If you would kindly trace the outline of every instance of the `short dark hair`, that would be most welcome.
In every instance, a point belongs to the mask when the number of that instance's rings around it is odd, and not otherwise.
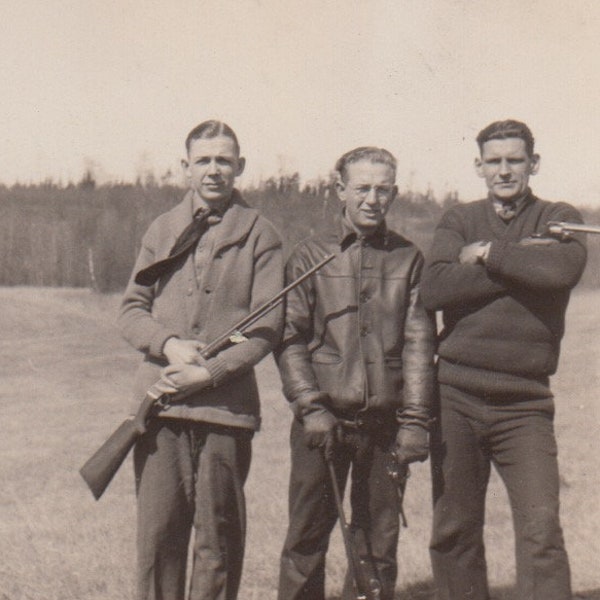
[[[484,143],[490,140],[497,139],[517,138],[521,139],[525,142],[526,150],[529,156],[532,156],[534,152],[534,138],[530,129],[525,123],[515,120],[508,120],[496,121],[487,126],[479,132],[476,139],[481,153],[482,152]]]
[[[222,136],[229,137],[234,143],[236,150],[239,156],[240,150],[239,143],[236,134],[229,125],[221,121],[215,120],[207,120],[194,127],[189,133],[185,141],[186,151],[189,153],[192,142],[197,139],[216,138],[214,137]]]
[[[335,171],[339,172],[340,179],[345,180],[348,165],[363,160],[367,160],[373,163],[381,163],[391,167],[396,177],[397,163],[395,157],[388,151],[382,148],[370,146],[365,146],[356,148],[347,152],[338,159],[335,166]]]

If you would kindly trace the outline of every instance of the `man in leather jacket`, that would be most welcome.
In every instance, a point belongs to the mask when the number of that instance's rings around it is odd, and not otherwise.
[[[396,485],[388,473],[393,450],[399,462],[406,464],[427,459],[430,405],[434,386],[434,322],[420,301],[418,288],[424,260],[419,250],[408,240],[386,227],[385,215],[397,195],[395,158],[386,150],[363,146],[345,154],[338,160],[336,192],[344,207],[340,231],[313,237],[297,245],[287,264],[286,277],[290,282],[326,255],[335,253],[335,259],[287,296],[285,335],[276,355],[285,393],[294,414],[291,432],[291,472],[289,494],[289,527],[282,554],[279,587],[279,600],[324,600],[325,558],[330,534],[338,518],[326,461],[332,460],[340,486],[343,490],[351,467],[352,526],[364,530],[368,550],[381,582],[381,599],[393,599],[397,570],[396,554],[399,530],[399,501]],[[347,576],[342,599],[355,598],[350,580]]]

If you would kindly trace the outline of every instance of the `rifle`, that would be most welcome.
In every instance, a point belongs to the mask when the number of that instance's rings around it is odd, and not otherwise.
[[[562,241],[569,239],[575,232],[600,234],[600,226],[589,225],[576,223],[553,221],[547,222],[545,233],[539,234],[535,237],[552,237]]]
[[[340,492],[332,459],[326,458],[328,466],[344,544],[348,562],[349,573],[353,580],[357,600],[381,600],[381,583],[369,554],[364,531],[359,528],[351,528],[346,521]],[[364,555],[361,556],[361,549]]]
[[[391,479],[393,480],[396,485],[398,498],[398,509],[403,527],[408,527],[408,523],[406,517],[403,505],[405,492],[408,479],[410,476],[410,469],[408,464],[399,462],[396,453],[392,451],[389,460],[386,470]]]
[[[79,472],[97,501],[100,498],[139,437],[146,432],[149,421],[173,402],[185,397],[185,392],[170,395],[162,394],[155,383],[147,392],[135,416],[126,419],[85,463]],[[232,327],[213,340],[199,352],[204,359],[213,357],[230,344],[243,342],[246,338],[242,335],[248,328],[279,305],[287,294],[333,259],[335,255],[331,254],[309,269],[294,281],[284,288],[271,299],[250,313]]]

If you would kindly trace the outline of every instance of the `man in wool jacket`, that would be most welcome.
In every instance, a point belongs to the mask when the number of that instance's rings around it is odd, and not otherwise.
[[[517,596],[520,600],[571,600],[570,573],[559,518],[559,483],[556,442],[553,427],[554,404],[548,378],[556,371],[570,292],[580,278],[586,262],[586,250],[581,234],[558,240],[543,235],[549,221],[582,222],[580,214],[568,203],[543,201],[532,194],[528,179],[537,173],[540,163],[530,129],[523,123],[511,120],[490,123],[477,137],[480,153],[475,162],[477,173],[485,180],[490,194],[486,199],[454,206],[444,214],[436,230],[421,289],[426,308],[442,311],[444,327],[439,340],[438,374],[440,387],[439,415],[432,448],[434,519],[430,550],[438,600],[489,600],[483,533],[486,489],[492,462],[506,486],[512,510],[516,540]]]
[[[191,531],[195,530],[192,567],[188,578],[190,600],[235,600],[240,583],[245,537],[245,505],[243,488],[250,465],[252,436],[260,425],[259,398],[253,368],[279,340],[283,311],[276,309],[246,331],[243,340],[205,360],[199,350],[279,292],[283,284],[281,241],[270,224],[243,201],[233,184],[245,166],[234,131],[221,121],[206,121],[192,130],[186,141],[187,157],[181,162],[191,187],[181,203],[157,218],[146,232],[135,268],[122,302],[119,324],[125,338],[144,355],[135,382],[137,403],[154,383],[166,395],[182,392],[151,423],[134,448],[138,517],[138,600],[183,600],[186,596],[186,564]]]

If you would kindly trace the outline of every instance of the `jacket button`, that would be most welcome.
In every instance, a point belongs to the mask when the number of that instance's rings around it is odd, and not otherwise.
[[[360,329],[360,335],[362,336],[366,336],[369,332],[369,330],[367,326],[362,326]]]
[[[204,290],[206,294],[210,294],[212,290],[208,288],[207,288]]]
[[[361,298],[359,298],[361,302],[366,302],[368,301],[370,297],[368,292],[361,292],[360,297]]]
[[[192,332],[195,334],[199,334],[200,332],[200,326],[196,325],[195,324],[192,328]]]
[[[193,291],[192,287],[188,288],[186,293],[187,293],[188,296],[192,295]]]

